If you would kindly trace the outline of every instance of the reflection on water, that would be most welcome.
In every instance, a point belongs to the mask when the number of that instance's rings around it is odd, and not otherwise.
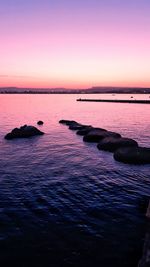
[[[0,95],[0,111],[1,117],[0,126],[0,260],[1,266],[9,266],[13,263],[17,266],[95,266],[104,266],[125,267],[136,266],[140,255],[143,242],[145,222],[144,211],[150,191],[149,166],[131,166],[115,162],[111,153],[98,151],[94,144],[83,143],[81,136],[77,136],[74,131],[68,130],[66,126],[61,125],[57,122],[63,118],[76,120],[82,123],[90,124],[118,132],[124,136],[134,138],[143,146],[149,146],[150,128],[149,122],[150,112],[150,106],[113,103],[83,103],[74,101],[79,97],[75,95]],[[44,121],[44,125],[40,127],[46,134],[44,136],[27,139],[8,141],[2,137],[12,128],[26,124],[35,125],[40,118]]]

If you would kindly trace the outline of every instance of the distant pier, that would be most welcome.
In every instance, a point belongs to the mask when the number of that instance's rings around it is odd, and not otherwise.
[[[142,104],[150,104],[150,100],[135,100],[133,99],[129,100],[125,100],[109,99],[83,99],[79,98],[78,100],[77,98],[77,101],[88,102],[106,102],[110,103],[108,102],[112,103],[110,102],[115,103],[127,103]]]

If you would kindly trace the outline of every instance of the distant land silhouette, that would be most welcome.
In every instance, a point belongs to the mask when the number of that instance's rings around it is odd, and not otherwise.
[[[133,94],[133,93],[138,94],[138,93],[145,94],[150,94],[150,88],[132,87],[93,87],[85,89],[75,89],[57,88],[28,88],[10,87],[0,87],[0,94],[91,94],[110,93],[117,93],[122,94],[126,93]]]

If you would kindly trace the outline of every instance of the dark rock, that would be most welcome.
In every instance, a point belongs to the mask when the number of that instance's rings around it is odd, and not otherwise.
[[[44,122],[40,120],[40,121],[37,122],[38,125],[43,125],[44,123]]]
[[[84,136],[83,141],[88,142],[98,142],[104,138],[107,137],[111,137],[109,136],[117,138],[121,137],[121,135],[117,133],[108,131],[101,129],[94,129],[92,130],[88,133],[88,134]]]
[[[120,148],[115,151],[114,155],[114,159],[121,162],[125,163],[136,164],[150,164],[150,148],[140,147],[129,147],[127,148]]]
[[[69,126],[69,129],[74,130],[83,130],[87,128],[88,126],[88,128],[91,127],[91,126],[79,124],[74,124],[73,126],[73,124]]]
[[[82,136],[87,135],[90,131],[98,129],[97,130],[107,131],[105,129],[99,128],[95,128],[91,126],[86,126],[86,127],[77,131],[77,134]]]
[[[75,121],[71,120],[60,120],[59,123],[64,124],[70,126],[68,125],[75,124],[79,124]]]
[[[19,127],[21,128],[16,128],[11,131],[10,133],[6,134],[5,139],[9,139],[8,140],[10,139],[19,138],[26,138],[38,135],[43,135],[44,133],[35,127],[33,126],[29,126],[25,125],[23,126]]]
[[[112,152],[121,147],[125,147],[138,146],[138,144],[135,140],[128,138],[115,138],[111,136],[110,137],[106,137],[100,141],[98,145],[97,146],[99,150],[103,150]]]
[[[92,126],[89,126],[85,127],[81,129],[82,128],[78,129],[79,130],[75,133],[82,136],[83,136],[89,133],[93,128]]]

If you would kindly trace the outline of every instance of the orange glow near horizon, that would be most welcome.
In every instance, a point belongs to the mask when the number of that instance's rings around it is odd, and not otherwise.
[[[85,89],[93,87],[129,87],[146,88],[150,88],[150,83],[145,81],[142,82],[142,81],[137,82],[133,81],[112,81],[108,82],[108,81],[102,83],[98,82],[96,83],[80,81],[82,82],[77,81],[71,82],[69,84],[68,80],[66,81],[46,81],[45,79],[43,80],[38,81],[38,79],[34,80],[23,81],[17,81],[20,79],[8,79],[7,81],[3,82],[1,80],[0,87],[9,87],[28,88],[43,88],[41,89],[56,88],[75,89]]]

